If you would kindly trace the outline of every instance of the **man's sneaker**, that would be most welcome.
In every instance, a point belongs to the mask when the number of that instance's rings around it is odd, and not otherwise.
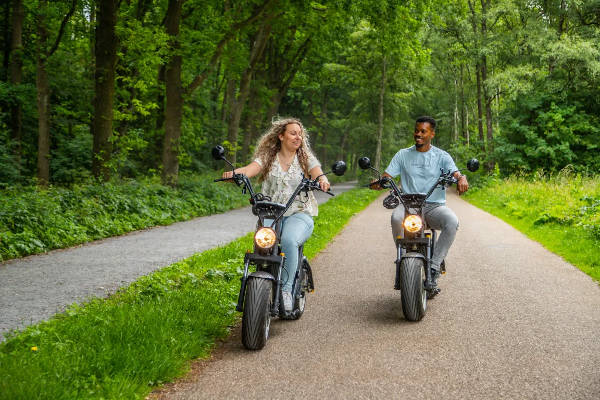
[[[293,300],[291,292],[286,291],[282,291],[282,297],[284,309],[287,312],[291,312],[293,308]]]

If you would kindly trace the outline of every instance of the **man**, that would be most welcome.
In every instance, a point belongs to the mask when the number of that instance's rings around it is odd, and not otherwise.
[[[383,175],[392,178],[400,175],[402,188],[405,193],[419,193],[426,194],[440,176],[441,168],[452,171],[452,175],[458,180],[457,188],[460,195],[468,190],[468,183],[466,177],[459,172],[451,156],[446,152],[432,145],[431,142],[435,135],[436,122],[432,117],[424,116],[416,120],[414,135],[415,145],[397,152],[386,169]],[[427,200],[424,209],[425,220],[429,227],[441,231],[435,247],[431,262],[433,283],[437,286],[437,280],[440,275],[440,266],[454,240],[458,227],[458,219],[452,210],[445,206],[445,190],[438,186]],[[391,222],[394,240],[399,236],[403,236],[404,207],[400,204],[393,212]],[[373,185],[373,189],[383,189],[378,185]]]

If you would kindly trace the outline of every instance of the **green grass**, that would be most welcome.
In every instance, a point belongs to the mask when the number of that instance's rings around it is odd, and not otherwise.
[[[552,177],[537,176],[525,177],[513,177],[502,180],[493,180],[487,185],[467,193],[466,199],[475,205],[497,216],[571,263],[596,280],[600,281],[600,206],[600,177],[586,177],[564,172]]]
[[[206,357],[214,346],[215,341],[228,335],[231,326],[237,323],[239,316],[234,310],[238,292],[243,256],[246,250],[252,248],[252,233],[225,246],[209,250],[144,277],[107,299],[95,299],[82,306],[72,306],[65,312],[48,321],[11,334],[7,341],[0,345],[0,399],[144,398],[154,387],[186,373],[191,359]],[[309,258],[321,251],[352,217],[381,193],[362,189],[355,189],[335,197],[320,207],[320,215],[315,220],[314,233],[305,246],[305,253]]]

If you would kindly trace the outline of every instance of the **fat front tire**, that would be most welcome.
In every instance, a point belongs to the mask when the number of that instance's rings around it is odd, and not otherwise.
[[[420,321],[425,315],[427,304],[427,293],[424,286],[426,278],[424,264],[423,260],[419,258],[403,258],[400,266],[401,282],[401,299],[403,312],[406,319],[412,321]]]
[[[271,321],[270,310],[272,302],[272,284],[270,280],[259,278],[251,278],[248,282],[246,289],[243,315],[242,320],[242,342],[245,347],[250,350],[257,350],[262,349],[265,345],[269,336],[270,324]]]

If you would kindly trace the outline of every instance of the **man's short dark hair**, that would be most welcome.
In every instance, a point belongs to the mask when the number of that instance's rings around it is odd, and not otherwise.
[[[436,126],[436,122],[434,118],[429,116],[422,116],[417,118],[415,123],[426,123],[426,122],[430,124],[432,129],[435,130]]]

